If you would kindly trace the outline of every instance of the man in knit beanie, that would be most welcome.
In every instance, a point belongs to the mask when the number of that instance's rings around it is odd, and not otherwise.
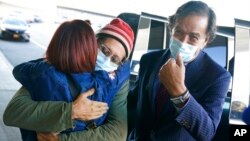
[[[119,18],[114,18],[110,23],[105,26],[97,33],[97,37],[100,38],[111,38],[116,40],[122,44],[125,50],[126,54],[126,58],[128,57],[131,52],[132,48],[133,48],[134,34],[133,30],[132,29],[128,24],[121,19]]]
[[[118,68],[124,61],[128,59],[130,53],[131,53],[133,46],[134,38],[134,34],[132,28],[125,22],[121,19],[120,18],[116,18],[112,20],[112,21],[97,32],[97,38],[98,40],[99,48],[96,65],[96,70],[105,70],[108,72],[112,72]]]

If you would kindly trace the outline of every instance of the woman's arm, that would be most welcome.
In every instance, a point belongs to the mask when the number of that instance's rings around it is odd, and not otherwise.
[[[76,119],[84,121],[95,119],[100,117],[107,112],[108,106],[106,103],[95,101],[89,100],[88,97],[94,94],[94,89],[91,89],[84,93],[80,94],[77,98],[73,103],[72,106],[67,103],[60,102],[49,104],[51,103],[41,102],[36,102],[31,99],[27,91],[23,86],[17,93],[10,102],[5,111],[4,116],[4,121],[6,125],[19,127],[40,132],[40,131],[47,132],[57,132],[63,130],[73,124],[70,121],[65,123],[66,124],[60,122],[63,120],[57,119],[57,117],[61,118],[66,117],[71,117],[71,119]],[[48,124],[52,125],[48,127],[42,125],[46,125]],[[47,118],[52,115],[54,118]],[[43,112],[46,116],[42,116]],[[70,110],[72,112],[66,112]],[[22,114],[16,114],[20,112]],[[27,115],[31,115],[28,118]],[[39,103],[44,103],[40,105]],[[52,111],[49,109],[53,109]],[[71,113],[71,115],[68,114]]]
[[[56,132],[64,130],[73,127],[73,122],[71,119],[72,108],[72,104],[70,103],[56,101],[50,102],[41,102],[33,101],[30,96],[28,91],[23,87],[22,88],[18,90],[7,106],[4,113],[3,118],[4,123],[9,126],[13,126],[31,130],[48,132],[52,132],[52,131]]]
[[[121,88],[114,98],[108,114],[107,119],[104,124],[104,125],[98,127],[98,128],[90,130],[78,132],[73,132],[69,135],[63,134],[60,135],[60,141],[77,141],[81,140],[92,141],[125,141],[127,136],[127,96],[129,88],[129,81],[126,81]]]
[[[12,99],[5,110],[3,118],[5,125],[20,127],[25,129],[34,130],[40,132],[56,132],[64,130],[73,127],[73,120],[71,120],[72,112],[72,103],[60,102],[37,102],[32,100],[28,92],[25,88],[21,88]],[[92,139],[96,138],[98,140],[115,140],[119,139],[121,140],[125,140],[127,135],[127,111],[126,107],[127,103],[126,99],[127,97],[129,86],[127,81],[122,87],[117,94],[113,100],[113,104],[110,108],[110,112],[104,125],[93,130],[72,133],[70,136],[61,135],[61,140],[67,139],[74,140],[90,138]]]

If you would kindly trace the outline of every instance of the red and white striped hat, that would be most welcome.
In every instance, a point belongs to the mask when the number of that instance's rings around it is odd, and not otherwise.
[[[121,19],[119,18],[115,18],[108,24],[98,31],[97,36],[106,36],[114,38],[123,44],[124,47],[126,51],[126,57],[128,57],[131,51],[132,51],[134,39],[134,33],[131,27],[125,22]]]

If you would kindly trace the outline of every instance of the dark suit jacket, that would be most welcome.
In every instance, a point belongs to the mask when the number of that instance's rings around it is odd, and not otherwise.
[[[165,104],[164,109],[159,118],[156,119],[155,104],[155,98],[160,84],[158,74],[161,67],[170,57],[170,50],[163,50],[161,51],[151,52],[142,56],[140,63],[140,67],[138,81],[136,88],[134,92],[138,94],[136,125],[135,130],[130,135],[130,139],[134,138],[136,140],[145,141],[149,140],[164,141],[188,141],[197,140],[206,141],[211,140],[216,132],[217,126],[218,126],[223,109],[223,105],[228,89],[231,75],[223,68],[216,63],[205,53],[201,51],[196,59],[186,65],[185,84],[191,95],[191,96],[183,109],[178,112],[169,98]]]

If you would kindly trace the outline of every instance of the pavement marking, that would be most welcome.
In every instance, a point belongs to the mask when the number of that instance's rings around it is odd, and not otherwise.
[[[30,41],[39,47],[45,50],[47,49],[47,47],[42,45],[42,44],[39,43],[34,40],[30,39]]]

